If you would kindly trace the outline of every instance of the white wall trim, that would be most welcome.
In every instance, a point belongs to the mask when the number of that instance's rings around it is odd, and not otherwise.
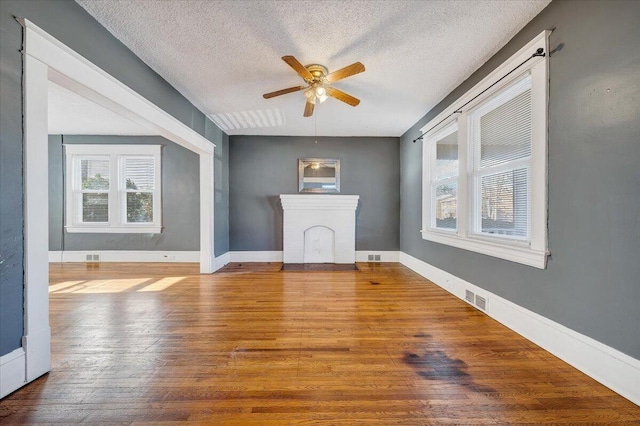
[[[449,273],[405,253],[400,251],[400,263],[401,263],[464,301],[466,288],[488,300],[486,312],[489,316],[606,386],[640,406],[640,361],[604,344],[553,321],[457,277]]]
[[[200,261],[200,251],[149,251],[127,250],[90,250],[86,251],[49,251],[49,262],[59,263],[60,262],[64,263],[69,262],[87,262],[87,255],[98,255],[100,259],[95,262],[167,262],[171,263],[175,262],[196,263]]]
[[[217,257],[216,257],[215,261],[214,272],[220,269],[229,263],[230,263],[230,252],[227,252],[223,254]]]
[[[546,268],[548,252],[547,235],[547,116],[549,51],[548,40],[551,31],[546,30],[541,33],[419,130],[423,132],[422,215],[421,235],[423,239],[464,249],[542,269]],[[474,123],[481,104],[495,97],[505,96],[503,90],[510,85],[512,95],[524,89],[525,80],[517,75],[526,71],[530,71],[531,103],[531,158],[504,163],[502,172],[516,168],[527,168],[530,176],[527,190],[530,207],[530,235],[526,242],[504,236],[480,234],[476,221],[480,206],[475,205],[477,181],[482,174],[475,152],[478,146]],[[435,165],[435,144],[453,123],[457,123],[458,131],[459,175],[446,180],[437,180],[431,171]],[[458,214],[457,229],[448,231],[436,228],[434,197],[435,184],[457,182],[457,208]],[[546,53],[541,57],[531,57],[538,47]],[[500,169],[492,168],[490,173],[496,173]],[[518,86],[517,81],[522,81],[523,86]],[[520,70],[509,76],[514,69]]]
[[[356,251],[356,262],[369,262],[368,257],[370,255],[380,255],[380,260],[374,262],[399,262],[399,257],[400,251]]]
[[[46,64],[53,73],[49,77],[52,81],[81,95],[151,130],[156,134],[163,136],[196,153],[213,155],[215,145],[210,141],[151,102],[67,46],[27,19],[18,18],[27,35],[26,54]]]
[[[23,97],[24,195],[24,329],[22,342],[25,353],[26,378],[28,382],[51,370],[48,282],[48,205],[42,201],[48,199],[48,86],[51,81],[135,122],[200,155],[200,273],[211,273],[213,269],[213,218],[214,144],[113,77],[26,19],[16,18],[23,27]]]
[[[26,382],[26,358],[24,349],[21,347],[1,357],[0,358],[0,399],[23,386]]]
[[[231,262],[283,262],[283,251],[231,251],[227,253],[230,256],[228,261],[224,264]],[[381,256],[380,262],[399,262],[399,251],[356,251],[356,262],[368,262],[368,254],[377,254]]]
[[[283,251],[229,251],[230,258],[230,262],[283,262]]]

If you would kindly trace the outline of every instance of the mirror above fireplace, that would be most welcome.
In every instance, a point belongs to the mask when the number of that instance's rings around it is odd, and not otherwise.
[[[340,159],[303,158],[298,160],[299,190],[300,193],[340,193]]]

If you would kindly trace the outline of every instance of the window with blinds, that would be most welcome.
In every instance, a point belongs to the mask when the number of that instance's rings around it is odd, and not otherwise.
[[[530,197],[529,186],[531,163],[531,78],[529,72],[469,112],[470,127],[474,157],[471,184],[474,197],[473,214],[473,233],[521,239],[528,239],[530,234]]]
[[[547,155],[548,55],[541,56],[539,51],[548,52],[548,32],[543,32],[435,117],[421,129],[423,138],[422,225],[421,234],[424,239],[544,269],[547,259]]]
[[[95,156],[91,157],[79,157],[75,159],[75,190],[72,196],[76,199],[77,216],[82,218],[82,222],[89,223],[108,223],[109,219],[110,166],[110,161],[109,156]]]
[[[159,233],[161,229],[160,212],[160,146],[152,145],[77,145],[65,145],[67,164],[67,209],[66,228],[68,232],[134,232]]]
[[[132,158],[126,157],[123,159],[124,167],[125,189],[126,195],[124,198],[125,202],[126,220],[127,223],[153,223],[153,194],[155,187],[155,170],[154,159],[151,155],[147,157],[136,157]]]

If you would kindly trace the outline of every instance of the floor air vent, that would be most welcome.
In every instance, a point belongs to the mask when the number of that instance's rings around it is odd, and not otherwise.
[[[86,261],[89,262],[99,262],[100,260],[100,255],[98,254],[87,254],[86,257]]]
[[[465,300],[470,303],[473,304],[474,302],[474,297],[475,297],[474,293],[469,290],[466,290],[465,293]]]

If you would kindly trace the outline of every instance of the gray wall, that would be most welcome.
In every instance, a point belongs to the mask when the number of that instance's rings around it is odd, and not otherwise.
[[[401,137],[401,250],[579,332],[640,359],[640,119],[640,1],[561,1],[555,0],[497,54]],[[411,143],[423,125],[541,31],[556,27],[550,38],[551,49],[561,46],[550,58],[549,150],[549,248],[551,252],[547,269],[542,270],[422,240],[419,233],[421,209],[421,142]]]
[[[0,356],[20,347],[23,330],[23,288],[22,129],[22,58],[20,52],[22,45],[22,28],[13,16],[27,18],[173,116],[203,135],[207,126],[215,126],[176,90],[144,63],[72,0],[39,0],[23,1],[1,0],[0,5],[0,190],[1,197],[0,210]]]
[[[212,123],[208,122],[206,128],[206,137],[215,142],[216,146],[214,154],[214,168],[215,172],[214,187],[214,225],[215,243],[214,250],[215,256],[219,256],[229,251],[229,136]]]
[[[169,251],[199,251],[199,155],[160,136],[109,136],[49,135],[49,250],[55,251],[70,250],[146,250]],[[63,142],[67,144],[149,144],[162,146],[162,232],[158,234],[96,234],[68,233],[64,231],[63,172]]]
[[[399,159],[398,138],[352,137],[284,137],[230,136],[230,221],[230,250],[235,251],[271,251],[282,250],[282,212],[279,194],[294,194],[298,192],[298,158],[312,157],[341,159],[341,194],[361,195],[357,213],[356,250],[399,250]]]

